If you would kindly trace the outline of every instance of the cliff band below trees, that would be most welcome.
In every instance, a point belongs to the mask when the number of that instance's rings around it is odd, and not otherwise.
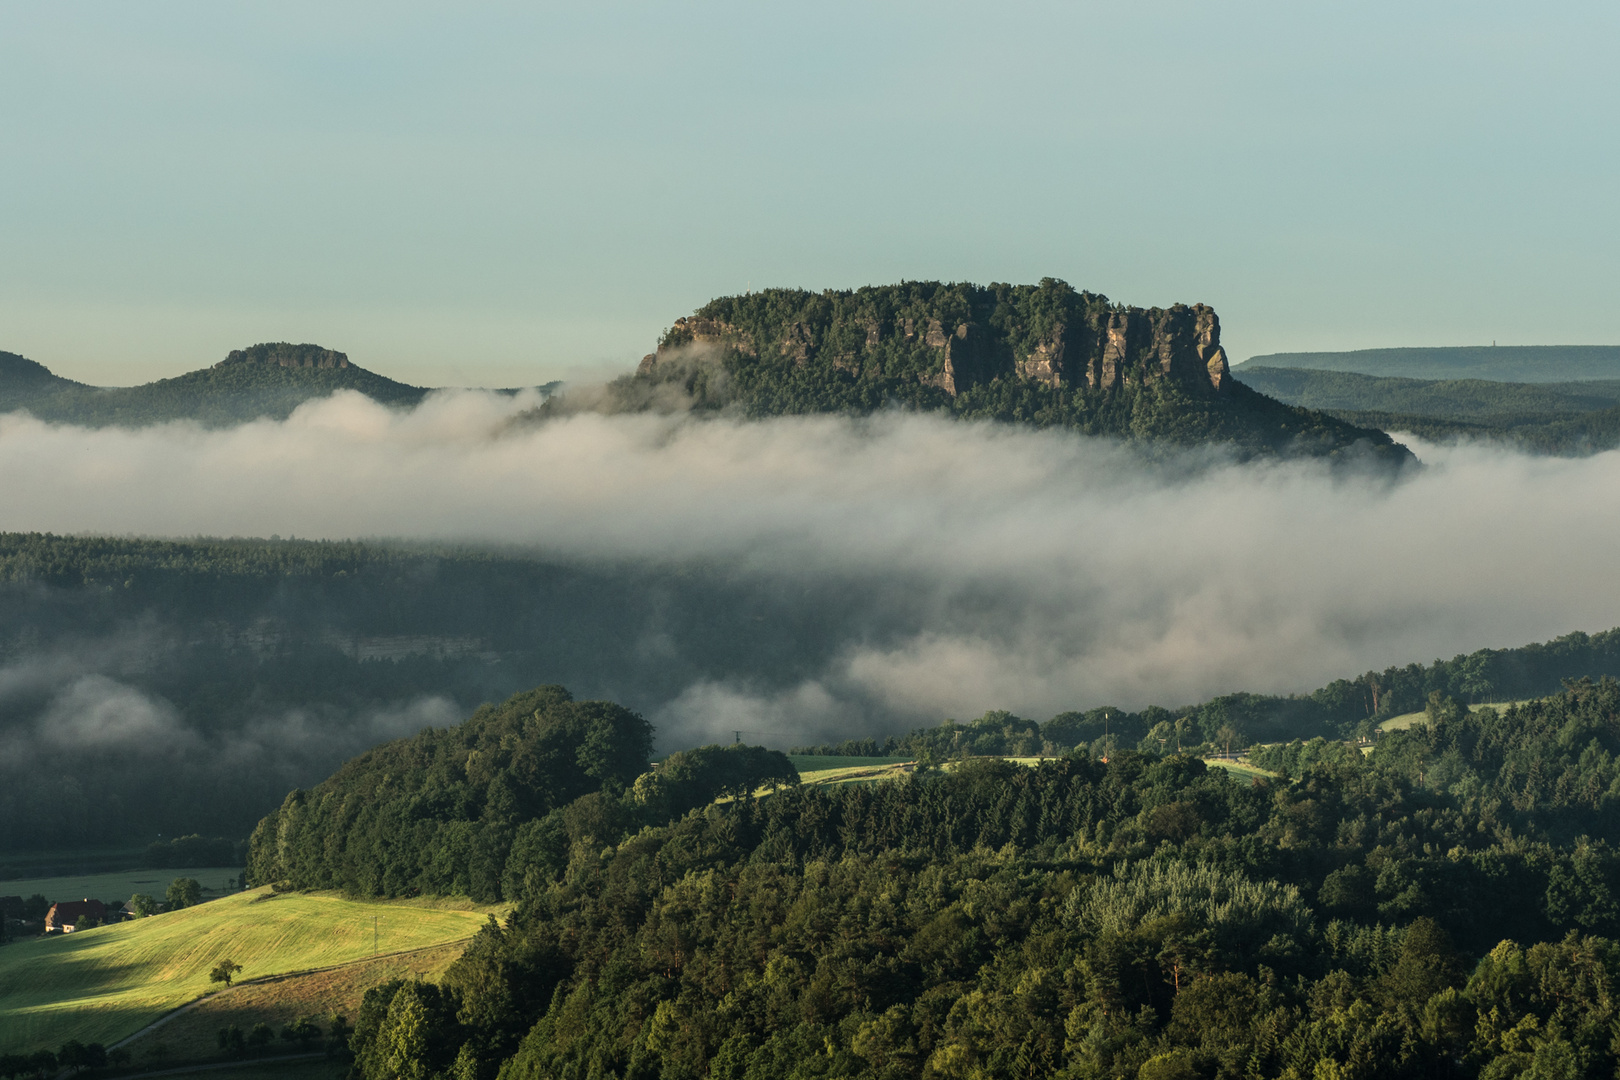
[[[345,353],[312,344],[265,343],[230,352],[225,359],[214,365],[215,369],[243,365],[253,364],[287,368],[345,369],[351,365]]]
[[[934,352],[938,369],[920,377],[922,384],[940,387],[953,397],[969,388],[1012,376],[1053,388],[1076,387],[1104,390],[1166,378],[1202,396],[1225,393],[1231,385],[1227,356],[1220,343],[1219,318],[1210,306],[1178,304],[1166,309],[1086,305],[1072,321],[1060,321],[1020,349],[1010,335],[978,321],[962,321],[950,329],[940,319],[870,318],[862,323],[864,349],[825,352],[812,328],[799,320],[790,324],[775,347],[780,356],[801,367],[821,359],[854,376],[882,374],[881,363],[869,355],[888,339]],[[757,359],[761,349],[749,331],[702,314],[677,319],[655,353],[644,356],[638,372],[651,375],[658,365],[696,344],[737,350],[742,355]]]

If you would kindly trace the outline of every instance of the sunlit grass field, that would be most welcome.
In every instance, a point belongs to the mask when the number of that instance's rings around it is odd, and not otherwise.
[[[221,960],[230,958],[243,966],[238,980],[342,964],[371,956],[374,948],[383,953],[426,947],[472,936],[491,910],[465,903],[361,902],[326,894],[277,894],[257,888],[185,910],[65,935],[19,940],[0,948],[0,1053],[53,1049],[69,1039],[108,1044],[130,1035],[164,1013],[215,989],[207,974]]]
[[[832,755],[789,755],[789,759],[801,775],[807,772],[820,772],[836,769],[890,765],[914,761],[913,757],[897,756],[890,757],[882,756],[867,757]]]
[[[296,1020],[309,1017],[325,1029],[333,1012],[343,1015],[352,1025],[366,990],[394,979],[438,980],[465,949],[466,941],[456,941],[446,945],[364,959],[337,967],[236,987],[229,992],[210,995],[195,1007],[177,1015],[127,1046],[136,1064],[145,1067],[211,1058],[217,1055],[217,1031],[233,1024],[245,1032],[261,1021],[277,1031]]]
[[[1378,727],[1384,731],[1392,731],[1405,730],[1426,720],[1426,711],[1421,710],[1396,716],[1382,722]],[[1488,707],[1500,711],[1504,711],[1513,706],[1526,704],[1530,701],[1540,699],[1524,699],[1526,700],[1476,704],[1467,706],[1472,713]]]

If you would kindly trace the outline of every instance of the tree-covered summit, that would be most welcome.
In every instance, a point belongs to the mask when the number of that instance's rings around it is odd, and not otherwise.
[[[1202,304],[1143,309],[1119,304],[1048,277],[1035,285],[916,282],[819,292],[782,288],[715,299],[672,326],[636,373],[612,384],[609,399],[619,409],[657,408],[677,397],[699,411],[730,410],[753,416],[832,412],[861,414],[896,406],[979,419],[1062,427],[1146,443],[1227,445],[1242,456],[1282,453],[1341,456],[1353,451],[1396,463],[1411,455],[1382,432],[1359,428],[1311,410],[1289,407],[1248,389],[1231,378],[1215,311]]]

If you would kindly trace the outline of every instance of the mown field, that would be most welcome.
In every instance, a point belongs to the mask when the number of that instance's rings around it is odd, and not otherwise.
[[[69,1039],[108,1044],[131,1035],[161,1015],[214,989],[207,973],[226,957],[242,964],[241,980],[349,963],[371,956],[374,948],[383,953],[418,949],[471,937],[492,910],[467,903],[361,902],[326,894],[277,894],[258,888],[181,911],[66,935],[17,941],[0,948],[0,1053],[53,1049]]]
[[[869,757],[834,755],[788,755],[791,762],[801,774],[842,768],[890,765],[914,761],[914,757],[896,756],[875,756]]]
[[[277,1031],[299,1019],[312,1018],[324,1030],[328,1030],[332,1013],[343,1015],[352,1027],[366,989],[396,979],[438,979],[463,952],[467,943],[458,940],[441,946],[369,958],[345,965],[235,987],[213,994],[126,1045],[136,1065],[146,1068],[211,1058],[217,1054],[217,1032],[232,1024],[245,1032],[261,1021]]]
[[[1387,731],[1405,730],[1417,723],[1423,722],[1426,718],[1426,712],[1421,710],[1396,716],[1382,722],[1379,726],[1380,730]],[[1502,712],[1515,705],[1523,705],[1533,698],[1519,701],[1497,702],[1468,705],[1470,712],[1475,712],[1488,707]]]

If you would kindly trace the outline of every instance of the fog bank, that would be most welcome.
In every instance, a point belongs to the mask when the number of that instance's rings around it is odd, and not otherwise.
[[[409,538],[532,546],[555,558],[677,566],[697,559],[803,583],[810,604],[819,582],[882,581],[908,591],[908,632],[874,643],[851,618],[847,641],[817,675],[794,687],[762,686],[745,671],[697,681],[671,699],[643,705],[664,729],[709,738],[733,728],[838,733],[854,715],[936,719],[1004,708],[1040,718],[1067,708],[1185,703],[1232,690],[1293,693],[1371,668],[1620,625],[1620,453],[1573,460],[1410,443],[1428,466],[1398,482],[1334,474],[1315,462],[1236,465],[1205,453],[1152,464],[1107,441],[912,415],[792,418],[749,423],[668,416],[579,414],[535,424],[521,418],[535,400],[461,392],[434,396],[412,413],[395,413],[352,393],[302,406],[290,419],[213,432],[182,424],[141,430],[59,428],[19,414],[0,417],[0,529],[111,534]],[[155,729],[169,722],[160,708],[87,716],[110,732]],[[63,692],[102,701],[113,688],[86,682]]]

